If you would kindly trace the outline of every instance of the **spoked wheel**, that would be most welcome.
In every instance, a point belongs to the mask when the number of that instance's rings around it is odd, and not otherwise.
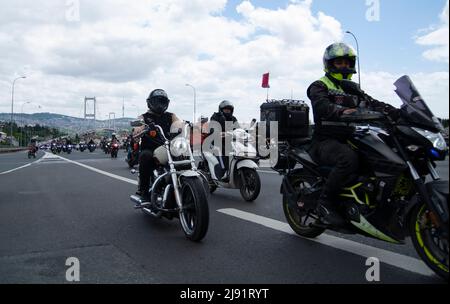
[[[183,180],[183,184],[181,190],[181,196],[183,204],[183,208],[180,212],[180,219],[181,225],[185,234],[188,239],[196,242],[202,240],[205,236],[207,232],[209,224],[209,210],[206,191],[200,178],[187,178]]]
[[[293,207],[289,204],[288,198],[286,194],[283,194],[283,210],[288,223],[293,230],[299,235],[308,238],[314,238],[322,234],[326,230],[319,227],[313,225],[318,221],[318,217],[313,209],[308,210],[304,208],[305,206],[303,202],[297,202],[297,208]],[[303,176],[300,175],[295,178],[295,180],[291,181],[293,188],[298,192],[303,189],[310,187],[314,182],[313,177]]]
[[[432,220],[433,215],[428,209],[426,205],[419,205],[411,213],[409,229],[414,246],[419,255],[426,264],[437,274],[444,279],[448,281],[449,277],[449,254],[448,231],[444,231],[441,229],[437,229]]]
[[[239,173],[241,177],[240,190],[242,196],[247,202],[251,202],[255,200],[259,195],[261,187],[261,183],[260,178],[258,173],[255,169],[245,168],[241,168]]]

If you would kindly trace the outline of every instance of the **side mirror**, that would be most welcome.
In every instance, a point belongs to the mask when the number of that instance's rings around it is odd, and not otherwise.
[[[141,120],[137,120],[135,121],[131,121],[130,124],[132,127],[140,127],[144,125],[144,122]]]

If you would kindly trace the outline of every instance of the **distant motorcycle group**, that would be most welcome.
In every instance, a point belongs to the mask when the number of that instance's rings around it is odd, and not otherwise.
[[[64,153],[71,154],[75,149],[80,151],[81,152],[85,152],[83,151],[87,150],[92,153],[96,150],[97,146],[95,143],[88,143],[90,144],[81,143],[77,145],[74,145],[70,143],[62,143],[52,142],[50,146],[50,151],[54,154],[59,154]]]

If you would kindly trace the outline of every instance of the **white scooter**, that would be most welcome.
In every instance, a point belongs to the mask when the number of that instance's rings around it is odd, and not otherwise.
[[[212,193],[218,188],[239,189],[244,200],[251,202],[257,199],[261,188],[261,183],[259,175],[257,171],[259,159],[255,148],[252,143],[254,141],[252,136],[243,129],[237,129],[233,131],[225,132],[226,136],[231,136],[232,140],[231,144],[232,150],[229,156],[229,161],[227,175],[224,179],[222,176],[224,167],[221,157],[215,156],[220,154],[220,148],[215,147],[216,155],[210,151],[202,151],[202,160],[199,164],[199,168],[207,178],[209,183],[210,191]]]

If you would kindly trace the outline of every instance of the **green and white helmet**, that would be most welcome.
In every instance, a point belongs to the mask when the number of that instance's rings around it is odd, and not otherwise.
[[[351,79],[352,75],[357,73],[355,68],[356,64],[357,55],[355,51],[351,47],[344,43],[334,43],[326,48],[325,53],[323,57],[324,68],[325,72],[331,74],[335,78],[340,80],[345,79]],[[333,61],[339,58],[347,58],[350,62],[350,67],[343,69],[338,69],[333,65]]]

